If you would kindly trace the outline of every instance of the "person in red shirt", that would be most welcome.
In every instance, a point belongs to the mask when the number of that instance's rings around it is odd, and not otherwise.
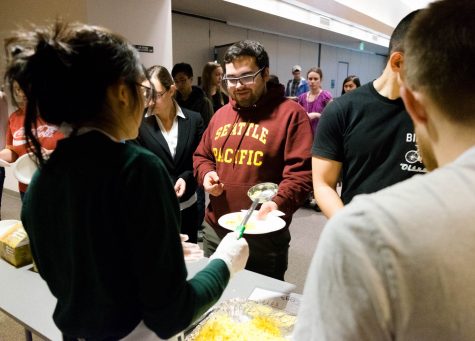
[[[26,102],[25,95],[17,81],[12,80],[11,85],[12,101],[17,105],[18,109],[9,116],[5,148],[0,151],[0,159],[10,163],[14,162],[21,156],[29,152],[26,141],[24,126]],[[59,127],[48,124],[38,117],[36,124],[36,133],[42,148],[43,154],[48,155],[55,149],[57,141],[65,136],[59,131]],[[20,196],[22,200],[28,185],[19,181],[19,188]]]

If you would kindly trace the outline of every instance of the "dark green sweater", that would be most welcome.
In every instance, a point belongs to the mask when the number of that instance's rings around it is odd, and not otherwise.
[[[229,279],[229,272],[223,260],[214,260],[191,280],[186,281],[187,273],[178,232],[180,215],[178,203],[169,177],[161,161],[153,154],[135,145],[116,143],[97,131],[61,140],[45,166],[35,176],[27,192],[22,211],[22,220],[30,238],[33,255],[41,275],[58,301],[53,317],[59,329],[68,336],[95,339],[118,339],[128,334],[141,320],[160,337],[167,338],[182,330],[218,300]]]

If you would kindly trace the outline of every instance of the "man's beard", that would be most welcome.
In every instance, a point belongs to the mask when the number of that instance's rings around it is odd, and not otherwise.
[[[238,96],[234,95],[233,97],[237,104],[241,107],[246,108],[250,107],[257,102],[257,100],[255,94],[251,93],[250,95],[245,97],[246,98],[240,98],[239,100]]]

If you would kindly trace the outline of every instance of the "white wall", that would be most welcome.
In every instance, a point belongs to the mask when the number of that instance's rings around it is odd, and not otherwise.
[[[193,80],[194,84],[197,84],[198,78],[201,74],[203,66],[212,59],[212,53],[210,48],[209,29],[209,21],[191,17],[186,17],[178,15],[172,15],[173,39],[173,64],[184,62],[188,63],[192,66],[194,75]],[[171,74],[172,65],[168,69]],[[178,49],[174,46],[181,46]]]
[[[136,1],[124,0],[30,0],[12,1],[0,0],[0,42],[13,31],[19,27],[29,27],[30,23],[38,25],[42,25],[49,22],[53,22],[55,18],[60,17],[67,21],[77,21],[104,26],[126,37],[131,43],[141,45],[150,45],[154,47],[154,53],[141,53],[142,62],[146,65],[161,64],[168,67],[172,66],[173,56],[172,41],[171,0],[142,0]],[[3,76],[5,63],[4,59],[3,46],[0,50],[0,71]],[[1,84],[4,79],[0,79]]]
[[[147,66],[158,64],[168,67],[172,67],[172,34],[171,11],[171,0],[142,0],[138,1],[124,0],[86,0],[87,4],[87,17],[88,23],[104,26],[122,35],[133,44],[142,45],[153,46],[154,53],[140,53],[142,63]]]
[[[277,75],[284,85],[291,76],[291,67],[296,64],[302,65],[302,74],[306,75],[308,68],[318,65],[318,55],[319,43],[311,42],[270,33],[241,28],[210,20],[192,17],[179,14],[172,14],[174,63],[181,62],[186,62],[192,65],[195,75],[193,83],[197,84],[197,76],[201,75],[201,71],[206,62],[212,60],[214,46],[232,43],[244,39],[251,39],[260,41],[265,47],[270,59],[270,73]],[[349,74],[357,74],[363,83],[373,80],[382,72],[385,64],[385,58],[381,56],[330,46],[322,45],[320,65],[324,73],[323,88],[329,90],[335,97],[341,95],[341,85],[337,80],[337,66],[339,61],[349,63]],[[330,87],[332,78],[335,82],[334,88]]]
[[[337,70],[338,62],[346,62],[349,64],[348,75],[353,74],[359,76],[362,85],[363,84],[375,79],[381,74],[384,68],[386,61],[385,57],[335,47],[326,45],[322,45],[321,56],[321,62],[320,66],[323,72],[323,88],[327,89],[332,92],[333,96],[341,96],[342,80],[337,80]],[[335,86],[332,90],[330,86],[333,79],[335,82]]]
[[[104,26],[122,35],[134,44],[143,45],[150,45],[154,47],[154,53],[141,53],[141,60],[147,66],[154,64],[160,64],[172,68],[173,62],[171,10],[171,0],[142,0],[138,1],[122,0],[28,0],[16,1],[0,0],[0,41],[9,36],[19,26],[28,28],[29,24],[42,25],[53,22],[58,16],[67,21],[77,21]],[[7,168],[7,174],[4,187],[14,191],[18,191],[17,180],[13,177],[11,170]],[[2,46],[0,50],[0,73],[4,75],[5,60]],[[0,78],[1,85],[4,78]]]

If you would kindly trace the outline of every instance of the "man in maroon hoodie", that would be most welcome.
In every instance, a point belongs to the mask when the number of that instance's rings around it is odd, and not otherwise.
[[[231,101],[215,113],[194,155],[194,165],[195,175],[198,181],[210,195],[210,202],[206,212],[203,234],[203,248],[207,256],[213,253],[220,241],[229,231],[219,226],[218,219],[225,214],[250,208],[251,202],[246,192],[253,185],[264,182],[273,182],[279,185],[278,193],[271,201],[265,203],[260,207],[259,214],[262,218],[271,211],[278,209],[285,212],[286,228],[267,234],[245,236],[250,248],[250,256],[246,269],[283,280],[287,268],[290,237],[289,227],[293,214],[305,200],[311,190],[311,159],[312,133],[308,117],[302,107],[295,102],[284,98],[284,85],[265,84],[269,78],[269,59],[267,53],[259,42],[246,40],[234,44],[227,51],[224,57],[226,72],[225,79]]]

